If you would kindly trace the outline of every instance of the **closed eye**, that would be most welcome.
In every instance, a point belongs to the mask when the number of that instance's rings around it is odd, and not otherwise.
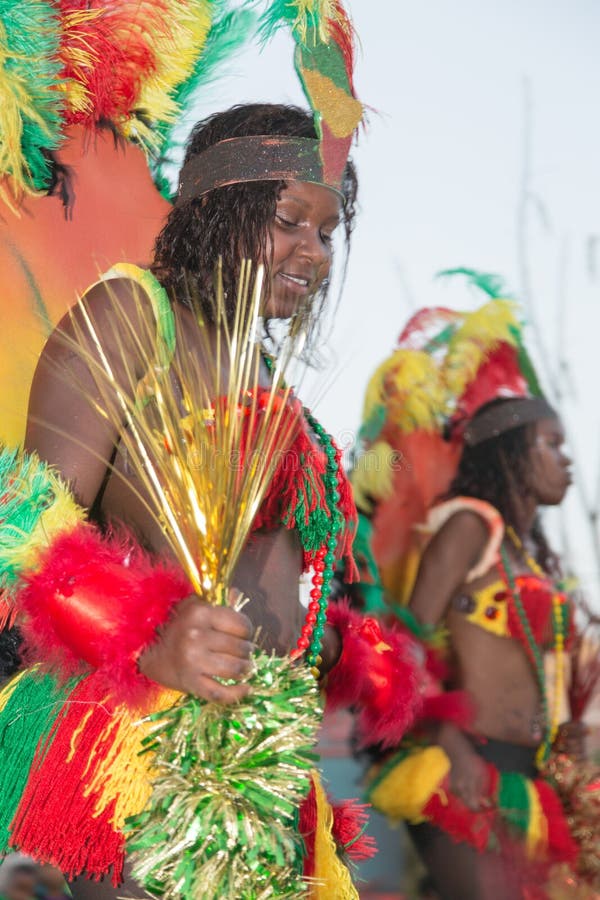
[[[284,218],[281,214],[276,214],[275,218],[276,218],[277,222],[285,227],[297,227],[298,223],[289,219]]]

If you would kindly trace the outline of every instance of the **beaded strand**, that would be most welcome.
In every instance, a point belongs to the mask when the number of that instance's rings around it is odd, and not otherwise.
[[[303,412],[307,423],[312,430],[327,459],[324,477],[325,499],[329,514],[330,527],[325,543],[316,551],[313,565],[314,571],[309,604],[304,624],[295,648],[291,652],[291,658],[296,659],[304,654],[307,662],[316,678],[319,677],[318,667],[321,662],[320,652],[322,644],[327,615],[328,598],[335,565],[335,552],[337,548],[339,535],[344,525],[343,515],[338,507],[341,496],[339,489],[343,475],[341,465],[342,452],[336,447],[332,438],[305,406]],[[268,355],[262,354],[269,373],[272,373],[273,361]]]
[[[501,550],[502,568],[510,590],[524,638],[523,642],[533,662],[540,690],[543,714],[546,725],[546,735],[536,754],[536,763],[540,768],[547,759],[558,732],[560,707],[560,701],[564,686],[564,659],[565,639],[561,600],[559,592],[554,591],[552,598],[552,615],[554,646],[556,663],[554,692],[551,719],[549,714],[544,663],[542,654],[533,634],[529,620],[520,597],[520,593],[514,578],[506,549],[502,545]],[[522,554],[526,563],[533,573],[547,581],[548,577],[539,564],[524,549],[522,543],[512,528],[508,525],[507,534],[514,545]]]

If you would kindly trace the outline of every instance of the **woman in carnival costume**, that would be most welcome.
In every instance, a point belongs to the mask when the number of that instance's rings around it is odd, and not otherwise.
[[[567,697],[571,655],[576,646],[572,605],[565,591],[558,559],[549,546],[539,520],[539,507],[560,505],[570,484],[570,462],[564,451],[564,432],[558,415],[542,395],[521,341],[521,329],[511,302],[503,299],[496,278],[465,272],[494,299],[468,315],[443,309],[423,309],[409,321],[394,352],[373,375],[367,393],[363,431],[366,447],[354,479],[358,505],[363,517],[364,560],[371,563],[370,592],[384,591],[393,610],[424,643],[432,683],[442,681],[448,693],[425,701],[422,716],[414,729],[392,753],[376,748],[368,777],[370,802],[394,821],[404,820],[440,897],[451,900],[576,896],[597,897],[590,875],[590,841],[584,849],[573,834],[572,805],[562,808],[563,780],[555,760],[562,749],[581,755],[581,728],[571,723]]]
[[[2,457],[2,583],[7,616],[16,617],[24,633],[26,657],[36,664],[8,684],[0,696],[0,785],[2,846],[19,848],[71,875],[122,882],[128,818],[144,815],[152,788],[152,756],[140,754],[147,713],[168,710],[181,692],[224,704],[253,703],[246,684],[256,627],[264,649],[306,660],[332,687],[332,704],[358,705],[370,737],[399,739],[420,700],[412,644],[401,633],[356,616],[343,606],[327,613],[327,597],[335,556],[346,556],[350,569],[355,510],[336,445],[312,416],[290,400],[295,421],[294,438],[254,521],[253,533],[236,570],[233,584],[251,599],[243,611],[201,603],[191,594],[189,581],[171,559],[156,518],[148,517],[143,488],[123,448],[123,433],[92,404],[98,388],[87,363],[98,350],[92,345],[77,353],[85,323],[93,320],[103,356],[116,374],[135,372],[140,389],[146,386],[148,357],[138,358],[139,344],[113,324],[115,301],[125,322],[152,318],[158,360],[165,373],[182,355],[206,352],[187,340],[193,307],[211,292],[217,261],[230,317],[243,256],[266,265],[265,319],[307,320],[310,333],[326,296],[333,232],[340,222],[349,238],[354,214],[356,176],[346,156],[362,111],[351,84],[352,30],[339,3],[314,7],[274,4],[263,20],[263,29],[273,29],[281,19],[294,25],[297,65],[315,117],[296,108],[265,104],[236,107],[196,125],[188,144],[175,205],[157,242],[152,272],[118,264],[96,284],[50,337],[38,366],[31,393],[25,455],[5,451]],[[357,897],[339,854],[371,849],[361,835],[364,812],[330,808],[317,777],[307,784],[296,807],[272,805],[272,827],[283,817],[294,821],[304,843],[290,839],[268,858],[246,838],[249,867],[236,887],[216,893],[195,881],[195,859],[189,861],[172,890],[185,896],[269,897],[274,896]],[[95,522],[118,519],[134,528],[144,546],[104,533]],[[220,828],[210,834],[218,862],[236,855],[232,833]],[[312,569],[311,601],[304,620],[298,600],[298,575]],[[265,356],[258,389],[268,391],[273,363]],[[281,861],[291,846],[295,853],[291,877]],[[258,805],[268,793],[263,782],[255,791]],[[289,890],[282,890],[278,872],[285,868]],[[80,878],[76,892],[97,891]],[[145,883],[157,891],[165,886],[151,879]]]

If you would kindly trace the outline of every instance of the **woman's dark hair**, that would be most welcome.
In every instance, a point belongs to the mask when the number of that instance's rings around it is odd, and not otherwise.
[[[535,422],[509,430],[474,446],[464,446],[457,473],[446,497],[469,496],[487,501],[499,511],[506,523],[519,532],[519,498],[531,491],[531,461],[530,452],[535,440]],[[538,516],[530,533],[536,545],[537,562],[549,573],[557,573],[558,559],[549,546]],[[482,413],[507,401],[501,398],[484,405],[477,413]]]
[[[263,263],[267,271],[270,263],[267,253],[267,240],[276,212],[276,203],[286,182],[280,181],[264,181],[234,184],[214,190],[200,198],[175,205],[155,244],[153,272],[174,298],[185,304],[191,290],[198,291],[201,297],[211,293],[217,260],[222,258],[223,286],[229,297],[234,298],[240,261],[245,258]],[[236,106],[211,116],[195,125],[187,142],[184,163],[220,141],[228,138],[266,134],[316,138],[312,116],[298,107],[278,104],[250,104]],[[342,220],[347,254],[354,223],[357,191],[357,178],[352,162],[347,162],[342,185],[343,201]],[[324,284],[313,301],[311,320],[316,318],[326,298],[328,286]],[[204,312],[210,313],[210,305]]]

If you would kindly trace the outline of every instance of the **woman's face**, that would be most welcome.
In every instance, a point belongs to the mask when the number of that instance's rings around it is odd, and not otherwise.
[[[561,422],[557,419],[552,418],[539,421],[535,427],[535,438],[531,451],[531,488],[539,505],[557,505],[561,503],[572,480],[570,469],[571,462],[564,449],[565,435]]]
[[[266,315],[271,318],[289,318],[313,296],[329,274],[332,257],[332,235],[341,218],[341,200],[338,194],[328,188],[312,183],[293,181],[282,191],[278,201],[270,241],[267,246],[267,253],[272,253],[271,287],[265,308]]]

